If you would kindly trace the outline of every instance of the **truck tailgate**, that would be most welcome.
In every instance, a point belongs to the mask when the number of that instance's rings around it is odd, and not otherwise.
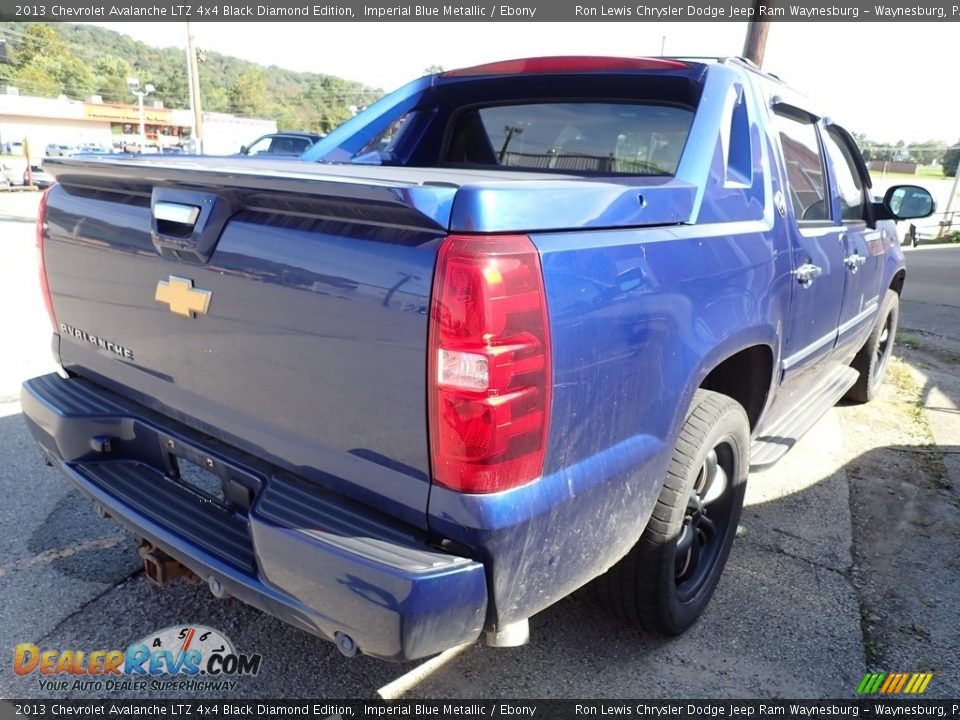
[[[444,237],[455,186],[425,187],[403,182],[366,183],[352,179],[297,180],[271,163],[270,175],[229,172],[204,158],[204,171],[187,162],[160,170],[136,163],[65,161],[51,165],[59,180],[47,199],[44,256],[64,368],[331,489],[377,507],[406,522],[424,527],[429,483],[425,395],[428,297],[437,248]]]

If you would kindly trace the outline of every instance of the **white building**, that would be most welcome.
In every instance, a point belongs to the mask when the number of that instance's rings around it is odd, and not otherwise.
[[[104,103],[97,95],[80,102],[62,96],[56,99],[19,95],[9,86],[0,96],[0,148],[12,147],[20,154],[23,140],[28,140],[32,157],[40,158],[49,144],[74,146],[94,145],[107,149],[134,149],[139,146],[139,109],[137,105]],[[276,122],[271,120],[244,118],[222,113],[203,113],[205,152],[209,154],[230,154],[239,152],[241,145],[248,144],[261,135],[277,131]],[[147,145],[157,149],[183,145],[192,137],[193,114],[188,110],[163,108],[161,104],[148,102],[144,106],[144,122]]]

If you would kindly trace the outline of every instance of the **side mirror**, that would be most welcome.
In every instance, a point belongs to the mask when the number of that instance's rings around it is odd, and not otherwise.
[[[620,292],[625,293],[636,289],[641,286],[645,278],[643,270],[638,267],[633,267],[617,275],[616,280]]]
[[[242,145],[240,149],[240,154],[244,155],[248,154],[248,149],[246,145]]]
[[[911,185],[897,185],[889,188],[885,194],[882,204],[895,220],[904,220],[928,217],[936,210],[936,204],[930,192],[922,187]]]

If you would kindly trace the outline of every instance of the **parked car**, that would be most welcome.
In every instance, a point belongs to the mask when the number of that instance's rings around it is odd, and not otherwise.
[[[876,395],[892,352],[906,267],[891,221],[930,215],[933,200],[924,188],[895,185],[879,203],[853,136],[787,85],[738,59],[692,60],[564,57],[494,63],[415,80],[338,128],[299,158],[248,163],[235,157],[62,158],[46,161],[59,182],[46,195],[38,221],[42,287],[63,371],[26,381],[21,394],[23,415],[47,459],[103,511],[140,537],[147,577],[162,586],[180,562],[221,597],[231,595],[336,643],[342,652],[399,661],[420,658],[484,636],[495,647],[526,642],[530,617],[592,580],[604,605],[630,624],[669,636],[689,629],[708,605],[733,544],[750,468],[772,465],[841,397],[864,403]]]
[[[62,144],[48,144],[45,149],[45,153],[47,157],[65,157],[70,156],[77,152],[77,148],[74,146]]]
[[[23,174],[23,185],[30,185],[31,178],[33,186],[41,189],[45,189],[51,186],[56,180],[44,170],[42,164],[31,164],[29,174],[26,169]]]
[[[298,156],[314,145],[324,135],[302,132],[284,132],[264,135],[247,145],[241,146],[240,155],[252,156],[265,155],[274,157],[279,156]]]

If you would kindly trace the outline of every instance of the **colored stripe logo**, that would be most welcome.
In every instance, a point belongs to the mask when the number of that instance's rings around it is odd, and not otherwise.
[[[933,673],[867,673],[856,690],[857,695],[866,694],[923,694],[933,677]]]

